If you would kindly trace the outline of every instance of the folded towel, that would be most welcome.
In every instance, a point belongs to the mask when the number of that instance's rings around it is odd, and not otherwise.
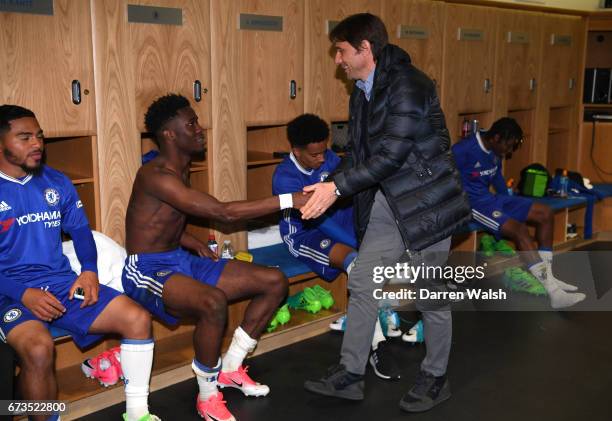
[[[98,257],[97,264],[99,283],[124,293],[121,278],[125,260],[127,256],[126,250],[110,238],[103,234],[93,230],[93,235],[96,246]],[[63,253],[68,259],[73,270],[80,275],[81,266],[76,255],[72,241],[67,241],[62,244]]]

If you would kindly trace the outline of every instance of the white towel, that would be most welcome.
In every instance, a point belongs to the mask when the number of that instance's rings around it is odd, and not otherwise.
[[[248,231],[248,248],[249,250],[272,245],[282,243],[282,239],[280,233],[279,225],[274,225]]]
[[[93,235],[97,250],[98,258],[97,264],[99,283],[124,293],[121,278],[125,260],[127,256],[126,250],[110,238],[103,234],[93,230]],[[72,241],[67,241],[62,244],[63,253],[68,259],[72,269],[78,274],[80,274],[81,266],[76,255]]]

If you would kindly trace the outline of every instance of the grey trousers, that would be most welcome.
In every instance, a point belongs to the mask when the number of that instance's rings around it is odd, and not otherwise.
[[[373,281],[373,269],[378,266],[395,266],[397,262],[404,261],[408,258],[397,224],[384,195],[379,191],[376,195],[367,230],[359,250],[359,254],[351,271],[348,283],[350,294],[347,315],[347,323],[341,350],[341,362],[349,372],[364,375],[368,359],[376,320],[378,313],[378,304],[373,294],[375,289],[383,287]],[[422,312],[427,355],[421,364],[421,369],[437,376],[445,374],[450,352],[452,333],[452,319],[449,302],[436,303],[417,299],[416,306]],[[418,253],[411,254],[409,262],[410,266],[418,266],[422,264],[442,266],[446,263],[450,246],[450,237]],[[427,288],[430,280],[419,279],[416,284]]]

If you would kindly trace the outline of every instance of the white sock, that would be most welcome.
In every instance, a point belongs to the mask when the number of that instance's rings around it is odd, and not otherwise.
[[[232,372],[237,370],[242,365],[243,361],[248,353],[252,352],[257,344],[257,340],[253,339],[239,326],[235,331],[229,349],[223,358],[222,369],[223,372]]]
[[[542,284],[546,290],[553,308],[563,308],[572,306],[583,300],[586,296],[581,293],[569,293],[561,289],[556,279],[548,275],[547,267],[546,263],[542,261],[531,266],[529,270]]]
[[[372,341],[372,349],[375,350],[377,349],[379,343],[386,340],[385,336],[384,336],[380,322],[380,319],[377,314],[376,324],[375,325],[375,329]]]
[[[347,267],[345,271],[348,278],[350,275],[350,273],[355,264],[356,260],[356,257],[355,259],[351,261],[351,262]]]
[[[206,401],[210,397],[217,394],[218,390],[217,387],[218,375],[221,368],[221,359],[219,359],[217,365],[212,368],[207,367],[199,362],[194,358],[192,365],[192,369],[194,370],[199,388],[199,397],[202,402]]]
[[[148,402],[149,386],[153,357],[154,344],[153,339],[141,340],[125,339],[121,341],[121,353],[120,355],[122,368],[125,379],[126,411],[128,421],[136,421],[148,413]]]
[[[539,255],[542,260],[546,265],[548,278],[554,280],[562,290],[571,292],[572,291],[577,291],[578,287],[575,286],[562,281],[558,279],[554,276],[552,268],[553,256],[553,252],[544,250],[538,250]]]
[[[548,264],[552,264],[553,258],[553,253],[552,251],[544,250],[538,250],[538,253],[541,259]]]

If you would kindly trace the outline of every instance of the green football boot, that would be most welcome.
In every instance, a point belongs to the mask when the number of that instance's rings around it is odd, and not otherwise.
[[[507,241],[502,239],[502,240],[497,241],[494,246],[496,252],[497,252],[504,256],[511,257],[516,255],[516,252]]]
[[[267,327],[267,332],[271,332],[275,330],[279,325],[283,325],[289,322],[291,318],[291,315],[289,311],[288,304],[285,304],[278,309],[272,319],[269,323]]]
[[[319,301],[321,302],[322,308],[326,309],[330,309],[334,305],[335,301],[330,291],[329,291],[317,284],[311,288],[315,293]]]
[[[287,302],[289,308],[294,309],[298,309],[306,311],[314,314],[320,311],[322,307],[321,302],[317,298],[316,293],[310,288],[305,288],[304,290],[292,296],[288,297]]]
[[[495,239],[492,235],[485,234],[481,236],[480,241],[480,250],[484,255],[485,257],[489,258],[494,256],[495,252]]]
[[[283,325],[289,322],[291,318],[291,315],[288,306],[288,304],[285,304],[279,308],[276,313],[275,317],[281,325]]]
[[[506,286],[512,291],[523,292],[537,296],[546,295],[547,293],[543,285],[530,273],[519,267],[513,267],[505,270],[503,281]]]

